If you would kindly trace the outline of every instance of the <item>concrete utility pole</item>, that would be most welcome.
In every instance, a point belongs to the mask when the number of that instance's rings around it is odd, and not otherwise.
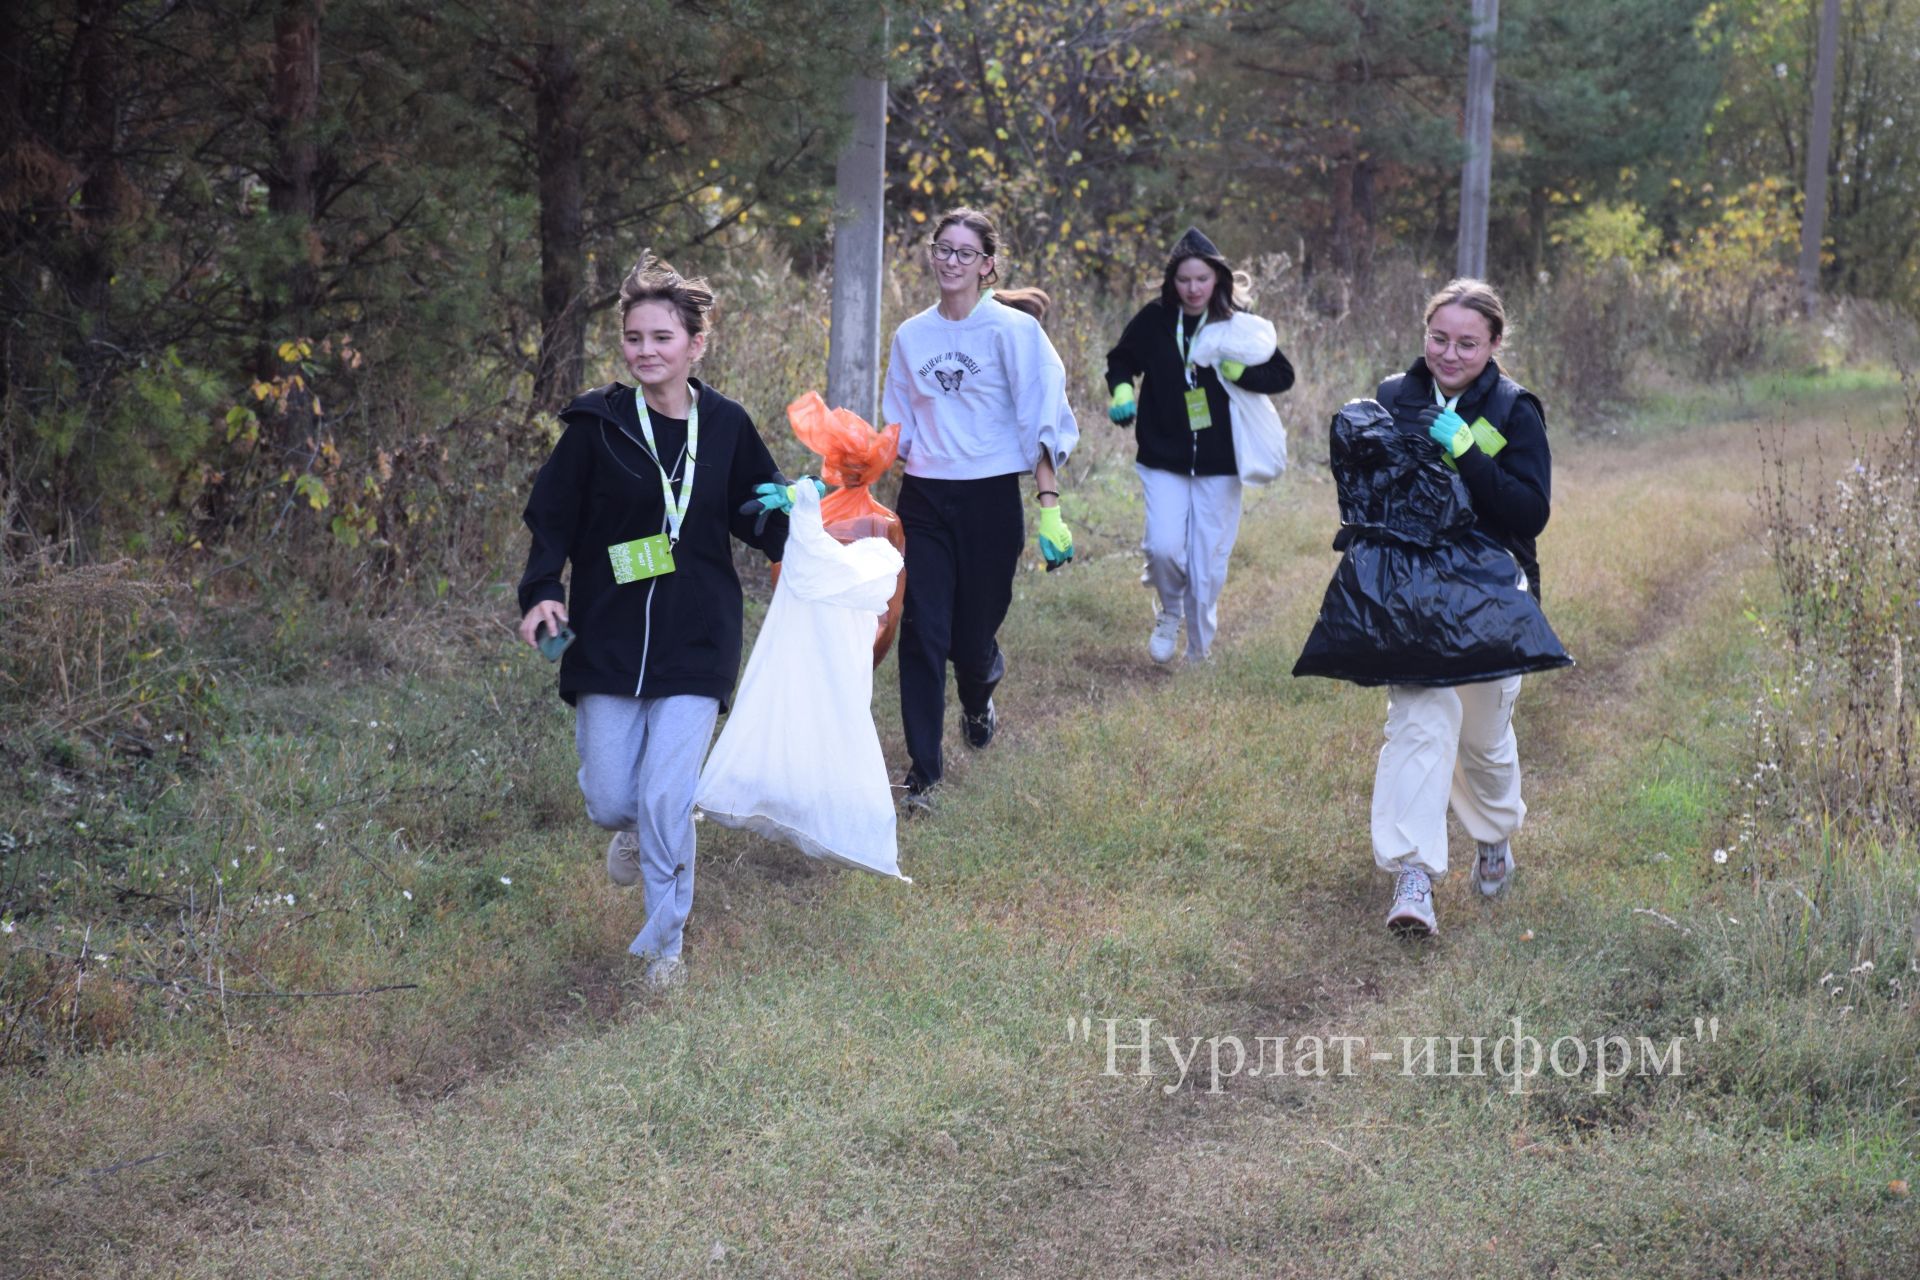
[[[1472,0],[1471,36],[1465,116],[1466,159],[1463,166],[1461,204],[1456,259],[1456,275],[1484,278],[1487,266],[1487,240],[1489,213],[1495,69],[1495,46],[1498,24],[1498,0]]]
[[[885,178],[886,80],[856,77],[849,82],[847,94],[854,121],[853,132],[837,161],[831,321],[826,399],[830,407],[845,407],[879,427],[878,408],[884,225],[882,211]],[[880,47],[885,47],[884,24]]]
[[[1807,148],[1807,167],[1799,268],[1803,310],[1810,317],[1817,308],[1819,293],[1819,262],[1827,200],[1827,172],[1829,163],[1839,0],[1824,0],[1817,53],[1812,119]]]

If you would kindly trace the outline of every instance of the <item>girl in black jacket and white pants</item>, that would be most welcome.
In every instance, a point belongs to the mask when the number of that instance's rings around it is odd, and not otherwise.
[[[1505,891],[1514,866],[1510,840],[1526,816],[1512,715],[1522,678],[1512,678],[1448,687],[1389,685],[1388,713],[1372,799],[1371,826],[1376,865],[1397,877],[1387,925],[1396,932],[1425,936],[1437,932],[1431,883],[1448,870],[1447,815],[1450,806],[1476,844],[1475,885],[1488,898]],[[1470,496],[1478,524],[1514,554],[1516,576],[1538,597],[1540,576],[1534,542],[1548,521],[1552,462],[1539,399],[1504,376],[1495,361],[1507,320],[1496,291],[1479,280],[1457,279],[1427,303],[1425,353],[1408,371],[1381,384],[1376,396],[1402,429],[1431,435],[1457,470]]]
[[[1146,557],[1145,581],[1158,593],[1158,610],[1148,652],[1156,663],[1172,661],[1183,619],[1186,625],[1188,662],[1200,662],[1209,654],[1217,625],[1217,608],[1241,514],[1242,488],[1236,460],[1230,400],[1219,378],[1225,375],[1246,391],[1275,395],[1293,386],[1294,368],[1280,351],[1253,367],[1223,360],[1218,371],[1187,359],[1195,337],[1208,322],[1224,322],[1236,311],[1234,275],[1216,247],[1198,228],[1190,228],[1170,253],[1160,297],[1139,311],[1108,355],[1109,416],[1117,424],[1136,423],[1137,464],[1147,511],[1142,547]],[[1137,402],[1132,383],[1141,378]]]
[[[562,412],[566,429],[538,476],[523,516],[533,539],[520,589],[520,636],[531,645],[571,624],[578,636],[560,662],[560,695],[575,707],[579,781],[591,821],[615,833],[606,851],[608,875],[621,887],[643,882],[647,918],[628,950],[648,962],[647,981],[662,988],[683,979],[682,934],[692,902],[695,844],[691,801],[713,728],[735,685],[741,657],[744,600],[732,559],[729,533],[779,559],[788,529],[784,513],[760,523],[740,509],[760,502],[782,511],[786,483],[743,407],[689,376],[703,352],[713,295],[702,280],[688,280],[646,254],[620,289],[622,355],[640,390],[616,383],[582,394]],[[570,605],[560,576],[572,564]]]

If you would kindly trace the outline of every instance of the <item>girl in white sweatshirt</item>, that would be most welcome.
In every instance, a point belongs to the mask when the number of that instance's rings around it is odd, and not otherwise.
[[[995,636],[1011,601],[1013,579],[1025,535],[1020,479],[1031,471],[1039,505],[1038,548],[1050,571],[1072,560],[1072,539],[1060,512],[1056,472],[1078,440],[1078,428],[1065,398],[1063,365],[1035,316],[1045,312],[1047,296],[1037,290],[995,291],[998,233],[986,214],[961,207],[941,217],[928,248],[940,293],[938,303],[901,324],[892,341],[883,405],[886,420],[900,422],[899,453],[906,470],[897,506],[906,536],[906,588],[899,643],[902,718],[909,758],[906,805],[908,815],[931,812],[933,787],[940,781],[947,662],[952,661],[967,744],[983,749],[996,732],[993,692],[1006,668]]]

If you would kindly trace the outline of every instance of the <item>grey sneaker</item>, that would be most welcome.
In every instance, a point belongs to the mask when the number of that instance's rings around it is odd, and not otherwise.
[[[1149,640],[1149,656],[1155,663],[1166,664],[1174,659],[1180,628],[1183,620],[1181,615],[1162,610],[1157,613],[1156,622]]]
[[[903,814],[907,819],[930,818],[936,813],[938,782],[922,787],[918,787],[909,782],[903,800]]]
[[[608,845],[606,857],[606,870],[611,883],[621,887],[630,887],[639,882],[642,873],[637,835],[631,831],[615,832]]]
[[[684,985],[687,973],[686,966],[678,956],[653,959],[649,964],[645,979],[649,988],[661,991],[673,989]]]
[[[1386,924],[1389,930],[1404,937],[1428,937],[1437,934],[1437,922],[1432,901],[1432,880],[1424,870],[1409,867],[1400,871],[1396,879],[1393,904],[1386,918]]]
[[[1510,880],[1515,864],[1507,839],[1495,843],[1477,842],[1478,853],[1475,872],[1475,884],[1483,895],[1490,898],[1497,896],[1505,890]]]

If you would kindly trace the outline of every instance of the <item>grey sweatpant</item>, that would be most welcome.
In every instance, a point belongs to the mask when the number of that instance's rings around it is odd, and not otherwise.
[[[578,778],[590,821],[608,830],[637,833],[647,919],[628,951],[637,956],[665,958],[678,956],[693,897],[696,838],[692,814],[695,788],[720,709],[716,698],[688,695],[642,698],[603,694],[582,694],[577,701],[576,745],[580,763]]]

